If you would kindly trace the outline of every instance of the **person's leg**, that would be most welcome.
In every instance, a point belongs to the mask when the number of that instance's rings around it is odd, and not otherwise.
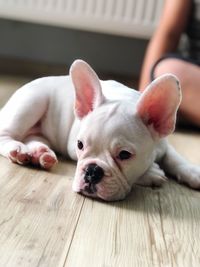
[[[180,107],[180,111],[181,115],[189,121],[197,126],[200,126],[200,67],[196,65],[186,61],[180,59],[174,58],[165,58],[156,65],[154,69],[154,79],[161,75],[165,73],[173,73],[179,78],[182,90],[183,98]]]

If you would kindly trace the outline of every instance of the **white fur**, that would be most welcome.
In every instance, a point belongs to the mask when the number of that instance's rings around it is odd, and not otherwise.
[[[73,190],[93,197],[97,197],[107,200],[115,200],[122,199],[128,194],[135,183],[146,185],[160,185],[166,180],[165,172],[175,176],[181,182],[185,183],[194,188],[200,188],[200,168],[187,162],[169,145],[164,137],[173,132],[175,124],[176,114],[181,98],[180,90],[177,79],[172,74],[165,75],[150,84],[142,95],[138,92],[114,81],[100,81],[95,73],[87,63],[77,59],[73,64],[70,70],[70,76],[50,77],[38,79],[25,85],[14,94],[0,112],[0,154],[19,164],[31,163],[49,169],[57,160],[54,151],[78,161],[77,168],[73,184]],[[86,184],[84,178],[86,166],[94,162],[104,170],[104,177],[96,186],[96,193],[90,194],[85,191]],[[118,155],[122,149],[131,153],[132,157],[127,160],[120,160]],[[84,145],[84,150],[77,149],[77,140],[81,140]]]

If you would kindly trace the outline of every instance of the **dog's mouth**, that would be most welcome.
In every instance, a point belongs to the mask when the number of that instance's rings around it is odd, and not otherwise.
[[[96,184],[83,184],[85,185],[81,187],[83,188],[79,190],[78,193],[80,193],[80,194],[90,198],[100,199],[106,201],[114,201],[124,199],[128,192],[126,192],[122,191],[120,187],[116,187],[112,188],[109,186],[108,185],[106,181],[102,181],[102,182],[95,185]]]
[[[97,189],[95,184],[89,183],[90,184],[86,185],[84,191],[90,194],[93,194],[97,192]]]
[[[126,195],[130,192],[130,185],[123,178],[118,175],[115,175],[105,168],[101,168],[99,165],[92,163],[88,164],[83,166],[84,167],[79,166],[77,170],[73,184],[73,190],[78,193],[91,198],[98,198],[107,201],[112,201],[124,199]]]
[[[80,192],[82,195],[94,198],[98,198],[97,193],[97,189],[95,184],[89,183],[90,184],[86,184],[84,188],[85,189],[81,189]]]

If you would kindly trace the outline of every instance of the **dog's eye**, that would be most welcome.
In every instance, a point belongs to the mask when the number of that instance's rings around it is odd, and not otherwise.
[[[77,142],[77,146],[79,150],[83,150],[84,146],[82,141],[78,140]]]
[[[129,152],[125,150],[121,150],[123,151],[120,151],[118,155],[118,159],[122,160],[126,160],[130,158],[131,158],[132,154]]]

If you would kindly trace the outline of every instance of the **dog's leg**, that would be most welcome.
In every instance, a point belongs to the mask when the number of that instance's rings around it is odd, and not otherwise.
[[[8,158],[13,162],[21,164],[25,164],[29,162],[31,157],[29,151],[28,147],[23,143],[24,138],[28,135],[30,131],[34,126],[35,129],[37,124],[40,120],[48,106],[48,98],[45,94],[40,96],[38,90],[33,90],[37,88],[29,88],[32,86],[27,84],[26,88],[21,88],[11,97],[7,103],[0,112],[0,154]]]
[[[164,168],[165,172],[175,177],[180,183],[184,183],[188,185],[193,188],[198,189],[200,188],[200,167],[190,163],[175,151],[175,149],[170,145],[168,145],[167,148],[166,153],[161,163],[163,168]]]
[[[0,154],[7,158],[11,161],[15,163],[17,163],[21,165],[25,165],[30,162],[30,159],[31,157],[29,153],[28,147],[21,142],[17,141],[13,139],[9,136],[0,136]]]
[[[158,187],[162,185],[167,179],[164,172],[159,166],[157,163],[153,163],[151,167],[140,177],[136,183],[136,184],[144,186],[158,186]]]
[[[39,166],[45,169],[49,169],[54,166],[56,162],[57,164],[57,159],[56,155],[53,150],[50,149],[50,145],[47,139],[46,139],[42,136],[36,136],[32,135],[32,136],[27,137],[24,141],[29,150],[29,152],[31,156],[31,163],[34,165]]]

